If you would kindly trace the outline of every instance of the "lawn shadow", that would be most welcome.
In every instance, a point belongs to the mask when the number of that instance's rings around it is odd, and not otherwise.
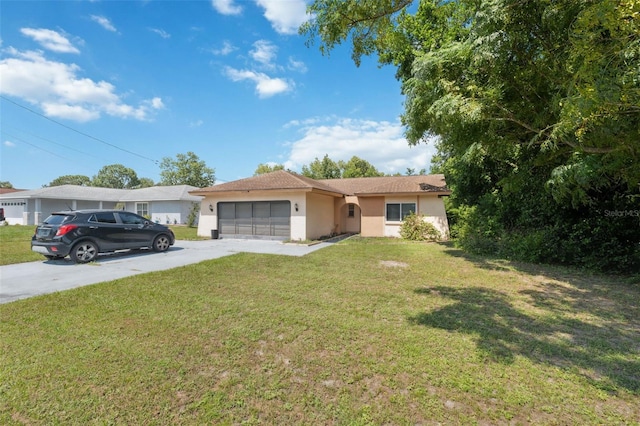
[[[412,323],[475,336],[478,353],[496,362],[511,363],[519,356],[581,374],[593,385],[612,393],[621,388],[640,395],[640,307],[637,302],[640,298],[640,287],[615,278],[608,281],[605,276],[595,277],[568,269],[506,262],[495,267],[494,259],[463,255],[457,249],[450,255],[466,258],[481,268],[500,271],[515,271],[524,275],[525,285],[516,293],[485,287],[468,287],[438,286],[417,288],[415,292],[422,295],[443,297],[455,302],[428,312],[423,312],[409,318]]]

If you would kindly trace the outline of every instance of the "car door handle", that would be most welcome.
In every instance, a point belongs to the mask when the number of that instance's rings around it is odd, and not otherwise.
[[[98,229],[98,226],[91,226],[88,228],[93,229]]]
[[[128,231],[132,230],[132,228],[128,227],[123,228]]]

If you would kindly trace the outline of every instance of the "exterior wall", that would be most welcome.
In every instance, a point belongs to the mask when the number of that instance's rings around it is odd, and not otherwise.
[[[359,205],[362,213],[361,218],[361,235],[364,237],[378,237],[385,236],[384,218],[385,212],[385,198],[381,196],[379,197],[363,197],[359,198]]]
[[[170,224],[186,224],[192,207],[193,202],[187,201],[133,201],[135,202],[117,203],[124,206],[124,210],[136,213],[137,211],[137,204],[142,203],[148,203],[148,208],[150,219],[151,221],[165,225]],[[107,208],[115,208],[113,207],[104,207]]]
[[[306,239],[313,240],[323,236],[327,236],[336,231],[337,225],[334,219],[334,197],[320,194],[308,193],[306,197],[305,211],[306,211]]]
[[[265,193],[251,192],[246,195],[236,194],[216,194],[213,196],[207,196],[201,201],[201,205],[198,228],[198,236],[207,237],[211,237],[212,230],[218,230],[217,202],[223,202],[273,201],[289,201],[291,204],[291,240],[303,240],[307,239],[306,218],[305,214],[307,210],[306,205],[306,197],[304,192],[284,192],[271,191]],[[298,211],[294,208],[298,204]],[[213,211],[208,207],[211,205]]]
[[[448,239],[449,231],[448,223],[445,211],[443,199],[433,195],[428,196],[386,197],[383,209],[383,216],[386,216],[386,203],[415,203],[417,211],[416,214],[425,216],[425,221],[432,223],[438,229],[445,240]],[[393,237],[400,237],[400,231],[401,221],[387,221],[384,217],[384,236]]]
[[[444,199],[436,196],[421,196],[418,207],[420,214],[425,215],[425,221],[430,222],[435,228],[439,230],[444,240],[448,240],[449,236],[449,227],[444,204]]]
[[[384,236],[391,237],[400,237],[400,232],[401,221],[386,221],[386,205],[389,203],[415,203],[418,211],[416,214],[420,214],[419,201],[419,196],[415,196],[395,197],[391,196],[385,198],[384,204],[382,212],[384,223]]]
[[[335,221],[337,225],[337,233],[361,233],[361,212],[358,199],[356,196],[346,196],[343,198],[336,198],[335,205]],[[349,205],[354,205],[354,217],[348,217]]]

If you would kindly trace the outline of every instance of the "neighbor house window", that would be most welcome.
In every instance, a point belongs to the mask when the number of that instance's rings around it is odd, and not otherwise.
[[[136,213],[141,216],[148,217],[149,217],[149,207],[148,203],[144,202],[145,203],[136,203]]]
[[[416,203],[389,203],[386,207],[386,221],[402,221],[408,214],[416,212]]]

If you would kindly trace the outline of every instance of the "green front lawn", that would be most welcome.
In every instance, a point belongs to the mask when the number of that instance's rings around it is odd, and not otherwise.
[[[343,424],[639,424],[640,403],[640,287],[625,279],[593,276],[565,269],[511,263],[469,256],[445,244],[409,243],[398,240],[352,238],[301,258],[243,253],[168,271],[153,273],[0,305],[0,424]]]
[[[0,226],[0,265],[4,265],[18,263],[41,260],[44,259],[42,255],[31,251],[31,247],[30,243],[36,227],[35,225],[28,226],[12,225],[7,226]],[[169,227],[173,230],[177,240],[194,240],[205,239],[197,236],[197,228],[185,226],[178,225]]]

